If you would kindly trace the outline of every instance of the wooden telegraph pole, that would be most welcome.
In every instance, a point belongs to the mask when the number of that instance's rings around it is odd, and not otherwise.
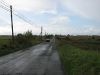
[[[10,5],[10,9],[11,17],[11,23],[12,35],[12,43],[14,46],[14,35],[13,24],[13,20],[12,9],[12,5]]]
[[[42,39],[43,27],[41,25],[41,41]]]

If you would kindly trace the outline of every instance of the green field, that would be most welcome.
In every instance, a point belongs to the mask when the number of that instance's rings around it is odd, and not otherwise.
[[[9,40],[10,40],[10,36],[0,36],[0,49],[3,45],[8,44]]]
[[[73,40],[73,39],[69,41],[70,44],[71,42],[71,44],[76,46],[80,48],[82,48],[86,50],[92,50],[99,51],[100,49],[100,39],[83,39]]]
[[[9,54],[9,53],[15,52],[15,51],[21,50],[37,44],[41,42],[40,38],[38,36],[33,36],[31,37],[31,40],[22,36],[21,38],[19,37],[19,39],[16,38],[16,36],[15,36],[15,41],[14,44],[11,43],[11,37],[10,36],[0,36],[0,56],[3,56],[3,55]],[[13,46],[12,46],[13,45]]]
[[[51,35],[43,36],[41,39],[41,36],[37,35],[32,35],[32,31],[27,31],[23,33],[20,33],[14,36],[14,41],[12,41],[12,39],[10,35],[6,35],[0,36],[0,56],[6,55],[13,52],[21,50],[26,50],[24,49],[32,46],[33,46],[42,42],[44,41],[42,39],[50,38],[53,36]]]
[[[97,41],[96,43],[93,41],[85,41],[87,40],[81,41],[83,40],[79,41],[70,41],[63,39],[65,40],[58,40],[56,41],[57,45],[57,48],[62,62],[64,69],[65,73],[69,75],[100,75],[100,55],[99,50],[100,42]],[[78,43],[75,43],[76,42]],[[87,47],[89,48],[86,48]]]

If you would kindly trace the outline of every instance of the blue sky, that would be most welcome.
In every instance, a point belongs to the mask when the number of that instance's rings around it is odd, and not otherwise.
[[[14,10],[15,10],[23,15],[33,22],[33,25],[31,25],[27,23],[15,16],[13,16],[14,20],[14,30],[15,34],[22,33],[28,30],[32,30],[33,34],[40,34],[40,29],[42,25],[43,27],[43,33],[58,34],[64,34],[83,35],[100,35],[100,0],[0,0],[0,5],[2,5],[1,1],[2,2],[6,2],[8,6],[11,5],[13,5]],[[0,35],[6,35],[11,34],[10,19],[10,13],[5,10],[1,8],[0,9]]]

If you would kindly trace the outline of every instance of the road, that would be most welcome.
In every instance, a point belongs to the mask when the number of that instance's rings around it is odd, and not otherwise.
[[[27,50],[22,50],[8,55],[1,57],[0,58],[0,75],[63,75],[63,71],[61,66],[61,62],[60,62],[58,54],[56,50],[54,49],[52,44],[50,43],[43,43],[39,44],[30,48],[26,49]]]

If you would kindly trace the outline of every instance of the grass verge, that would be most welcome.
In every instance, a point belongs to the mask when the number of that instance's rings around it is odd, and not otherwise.
[[[42,43],[40,42],[43,42],[38,39],[32,39],[31,44],[25,44],[27,43],[23,44],[16,45],[16,43],[14,48],[10,46],[10,42],[9,44],[10,40],[8,39],[0,39],[0,56],[3,56],[14,52],[28,48],[37,44]]]
[[[72,75],[100,75],[100,54],[98,52],[94,51],[89,51],[83,50],[74,46],[70,45],[66,43],[59,42],[57,46],[60,57],[64,66],[65,72],[68,72],[65,74]]]

